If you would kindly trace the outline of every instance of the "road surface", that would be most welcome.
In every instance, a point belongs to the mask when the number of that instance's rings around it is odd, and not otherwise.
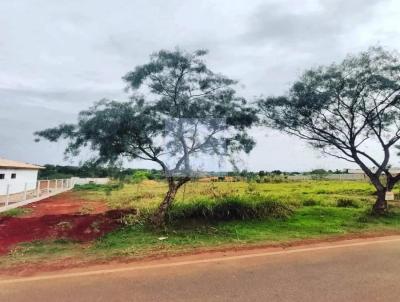
[[[331,301],[400,301],[400,237],[389,237],[372,240],[362,241],[348,241],[330,244],[283,249],[261,250],[214,256],[199,256],[152,262],[109,267],[95,270],[83,270],[52,275],[41,275],[23,279],[0,279],[0,301],[72,301],[76,302],[103,301],[219,301]]]

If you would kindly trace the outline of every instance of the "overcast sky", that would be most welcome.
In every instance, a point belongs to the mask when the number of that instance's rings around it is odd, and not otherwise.
[[[0,157],[43,164],[47,163],[70,164],[63,159],[63,144],[33,143],[33,132],[65,122],[74,122],[78,112],[104,97],[120,100],[127,100],[121,77],[136,66],[147,62],[149,54],[160,49],[172,49],[177,46],[190,51],[203,47],[210,51],[207,60],[212,69],[240,81],[240,93],[250,99],[262,95],[283,94],[305,68],[342,60],[347,53],[355,53],[377,44],[392,49],[400,49],[399,27],[400,3],[395,0],[322,0],[318,1],[248,0],[112,0],[71,0],[67,1],[37,0],[0,0]],[[243,165],[251,170],[308,170],[316,168],[328,168],[332,169],[348,167],[349,163],[323,156],[295,138],[271,131],[254,131],[259,143],[250,156],[244,158]],[[144,166],[138,162],[134,166]]]

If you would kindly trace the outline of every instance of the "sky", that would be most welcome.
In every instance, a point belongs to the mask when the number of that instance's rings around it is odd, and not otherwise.
[[[147,62],[150,54],[161,49],[179,48],[191,51],[201,48],[209,50],[207,61],[211,69],[239,81],[238,92],[250,100],[263,96],[283,94],[305,69],[334,62],[339,62],[348,54],[365,50],[370,46],[380,45],[386,48],[400,50],[398,18],[400,14],[400,1],[388,0],[286,0],[142,0],[71,0],[67,1],[37,0],[0,0],[0,157],[40,164],[77,164],[81,159],[64,160],[64,143],[34,142],[33,132],[76,120],[77,114],[103,97],[123,101],[128,99],[121,77],[136,66]],[[318,168],[337,169],[352,167],[349,163],[322,155],[298,139],[272,130],[254,129],[257,145],[250,155],[242,157],[242,167],[251,170],[266,170],[305,171]],[[130,167],[149,167],[147,163],[133,162]]]

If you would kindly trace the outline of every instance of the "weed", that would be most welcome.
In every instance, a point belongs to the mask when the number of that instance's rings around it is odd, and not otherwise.
[[[122,182],[115,182],[117,183],[103,184],[98,184],[92,183],[81,185],[75,185],[74,190],[77,191],[102,191],[108,193],[109,193],[114,190],[119,190],[123,189],[124,185]]]
[[[30,213],[33,210],[26,208],[20,208],[22,207],[18,208],[11,209],[7,211],[0,213],[0,217],[17,217],[25,215]]]
[[[303,206],[315,206],[320,205],[320,201],[312,198],[307,198],[309,199],[305,199],[303,202]]]
[[[359,208],[360,206],[359,202],[357,200],[350,198],[341,198],[337,200],[337,207],[343,207],[350,208],[348,207],[355,208]]]

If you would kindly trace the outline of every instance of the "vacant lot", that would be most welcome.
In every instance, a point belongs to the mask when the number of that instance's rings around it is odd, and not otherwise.
[[[372,185],[362,182],[348,182],[322,181],[269,183],[225,182],[197,182],[189,183],[178,192],[177,200],[171,212],[169,225],[163,230],[155,231],[146,224],[144,217],[154,209],[161,200],[166,189],[166,183],[151,181],[145,181],[139,184],[105,187],[90,186],[78,188],[69,195],[71,200],[75,198],[79,202],[103,202],[106,208],[110,210],[133,208],[138,210],[139,215],[128,215],[119,221],[118,228],[90,242],[83,243],[72,238],[51,237],[43,240],[18,244],[8,255],[0,257],[0,264],[3,268],[30,264],[41,263],[44,259],[62,266],[87,261],[107,261],[113,258],[129,259],[217,248],[239,248],[246,246],[265,244],[289,244],[298,241],[323,239],[346,236],[353,237],[400,232],[400,211],[395,200],[391,205],[391,212],[388,216],[377,218],[369,216],[369,209],[375,198]],[[242,216],[234,211],[238,207],[251,213]],[[23,219],[26,214],[23,210],[11,214]],[[255,215],[261,206],[269,206],[260,216]],[[81,215],[91,215],[90,211],[83,207]],[[223,203],[227,208],[218,206]]]

